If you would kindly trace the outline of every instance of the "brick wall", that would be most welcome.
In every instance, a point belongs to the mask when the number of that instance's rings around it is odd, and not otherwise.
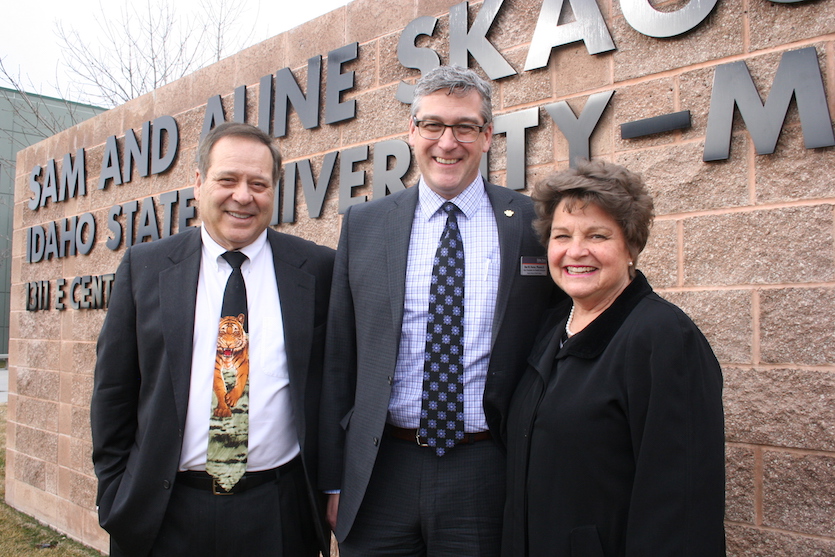
[[[774,154],[757,155],[746,125],[736,114],[728,160],[702,162],[715,67],[744,60],[762,98],[766,98],[783,52],[812,46],[817,52],[831,113],[835,101],[835,0],[783,4],[760,0],[721,0],[706,21],[684,35],[664,40],[641,35],[623,19],[618,1],[597,1],[618,50],[590,56],[582,42],[556,48],[546,68],[522,71],[543,0],[505,0],[487,37],[518,73],[493,83],[496,115],[535,108],[540,123],[527,132],[526,184],[568,164],[569,144],[544,107],[563,100],[579,115],[590,95],[615,90],[591,138],[591,156],[611,159],[643,174],[655,199],[658,216],[640,265],[656,289],[690,314],[708,337],[724,369],[727,446],[727,531],[729,556],[835,555],[835,223],[835,148],[806,149],[797,107],[792,102]],[[369,157],[352,168],[366,173],[365,185],[353,189],[352,196],[370,196],[375,142],[406,138],[408,108],[394,98],[398,83],[419,75],[398,62],[397,47],[403,28],[420,15],[440,18],[433,37],[419,37],[417,45],[435,49],[445,63],[448,59],[449,10],[456,2],[445,0],[356,0],[352,3],[20,152],[17,167],[12,283],[7,484],[8,503],[95,547],[106,548],[106,537],[96,524],[88,413],[97,336],[105,310],[26,311],[26,283],[114,272],[124,250],[106,249],[108,210],[115,205],[192,185],[194,155],[209,96],[223,95],[227,117],[231,117],[235,87],[248,85],[247,120],[256,124],[259,79],[288,66],[304,90],[307,82],[307,59],[357,41],[360,55],[342,69],[355,72],[356,85],[342,97],[357,100],[357,118],[307,131],[292,112],[287,136],[278,141],[288,164],[308,158],[317,177],[328,152],[369,145]],[[164,174],[96,189],[107,136],[119,137],[162,115],[172,115],[180,126],[180,150],[175,165]],[[25,264],[26,228],[89,212],[97,221],[96,245],[89,254]],[[87,195],[29,211],[31,168],[81,148],[86,147]],[[339,231],[337,167],[331,180],[320,219],[309,219],[301,185],[297,186],[296,222],[277,228],[335,247]],[[620,139],[620,123],[690,109],[691,128],[629,140]],[[507,140],[497,135],[490,157],[490,180],[505,185]],[[471,23],[483,3],[469,4]],[[403,180],[408,184],[417,179],[414,165]]]

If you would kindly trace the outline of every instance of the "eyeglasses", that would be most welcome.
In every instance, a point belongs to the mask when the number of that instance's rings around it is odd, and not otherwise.
[[[418,129],[419,135],[423,138],[429,140],[439,140],[443,135],[447,127],[451,128],[455,139],[461,143],[470,143],[475,142],[481,132],[485,130],[489,123],[480,125],[461,123],[452,125],[432,120],[419,120],[415,118],[413,120],[415,125]]]

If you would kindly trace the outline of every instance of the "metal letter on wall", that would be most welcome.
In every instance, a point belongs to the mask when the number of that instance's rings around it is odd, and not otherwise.
[[[576,21],[559,25],[559,18],[565,0],[544,0],[538,19],[525,64],[525,71],[536,69],[546,66],[553,48],[579,41],[583,41],[590,55],[615,50],[615,46],[598,6],[595,0],[568,0]]]
[[[96,230],[96,222],[92,214],[88,213],[84,213],[79,218],[76,228],[76,232],[75,243],[79,253],[82,255],[88,255],[92,249],[95,242]]]
[[[320,90],[322,57],[318,55],[308,59],[307,78],[307,96],[302,92],[289,68],[283,68],[277,72],[275,83],[274,128],[274,137],[284,137],[287,132],[287,121],[289,117],[289,105],[292,104],[298,115],[304,128],[309,129],[317,128],[319,124],[319,112]]]
[[[121,173],[119,166],[119,156],[118,147],[115,135],[111,135],[106,139],[105,146],[105,150],[97,188],[102,189],[106,188],[107,180],[111,179],[115,185],[122,185]],[[46,196],[42,195],[42,198]]]
[[[767,101],[763,104],[744,61],[720,65],[715,70],[703,157],[704,161],[722,160],[729,157],[734,106],[737,106],[753,140],[757,154],[769,154],[774,152],[792,96],[796,99],[805,145],[808,149],[833,146],[835,141],[816,49],[811,47],[783,53]]]
[[[262,77],[259,82],[258,117],[258,127],[265,133],[269,134],[272,117],[273,81],[273,75],[269,74]]]
[[[233,118],[232,121],[235,122],[242,123],[246,121],[246,105],[247,89],[246,85],[242,85],[235,88],[234,93]]]
[[[620,4],[623,15],[627,22],[637,31],[647,36],[659,38],[671,37],[682,34],[694,28],[706,18],[717,4],[718,0],[692,0],[684,7],[678,10],[670,12],[662,12],[655,9],[648,0],[621,0]]]
[[[506,134],[506,175],[505,184],[507,188],[514,190],[523,190],[526,185],[525,171],[526,167],[526,129],[538,126],[539,122],[539,110],[535,107],[512,113],[499,115],[494,120],[494,134]]]
[[[282,185],[282,199],[281,203],[282,207],[281,218],[282,223],[295,223],[296,189],[297,163],[287,163],[284,167],[284,175]],[[270,224],[278,224],[278,222],[274,222]]]
[[[151,125],[150,121],[146,121],[142,126],[141,137],[141,146],[137,139],[134,130],[127,130],[125,134],[123,154],[124,161],[122,167],[122,178],[124,183],[129,183],[132,179],[132,171],[134,163],[140,176],[145,177],[149,176],[150,153],[150,137]]]
[[[61,176],[58,195],[58,200],[63,201],[69,198],[73,198],[77,195],[82,196],[86,195],[86,182],[85,151],[83,147],[77,149],[74,165],[71,153],[65,154],[63,158]]]
[[[494,80],[516,74],[513,68],[487,39],[486,36],[504,0],[484,0],[470,30],[468,32],[468,2],[462,2],[450,8],[450,30],[449,37],[450,63],[464,67],[468,67],[468,52],[478,62],[490,78]]]
[[[201,142],[209,132],[217,125],[226,121],[222,103],[221,95],[214,95],[207,100],[206,108],[200,138]]]
[[[325,124],[332,124],[342,121],[351,119],[356,116],[356,100],[352,99],[344,102],[340,102],[342,92],[353,88],[355,84],[355,71],[349,71],[341,74],[342,65],[358,58],[358,43],[355,42],[329,52],[327,66],[327,79],[325,113]]]
[[[314,179],[310,159],[304,159],[296,162],[295,166],[302,183],[302,190],[310,218],[319,218],[320,216],[337,157],[339,151],[332,151],[325,155],[318,179]],[[285,168],[285,188],[295,188],[295,180],[291,184],[287,178],[289,174]],[[286,210],[287,195],[285,195],[284,201]]]
[[[176,121],[171,115],[165,115],[157,118],[153,121],[151,137],[151,174],[158,174],[170,169],[179,150],[179,139],[178,126]],[[163,131],[167,136],[168,140],[166,153],[162,153],[163,143]]]
[[[397,139],[375,143],[373,147],[374,154],[373,161],[373,178],[372,199],[381,199],[389,193],[395,193],[406,188],[402,180],[410,168],[411,162],[411,152],[407,142]],[[388,169],[390,157],[394,159],[394,164],[392,168]]]
[[[563,101],[547,105],[544,107],[568,141],[569,145],[569,163],[571,167],[575,167],[577,158],[590,159],[590,137],[597,125],[609,101],[613,95],[614,91],[592,94],[587,100],[579,118],[576,118],[568,103]]]
[[[36,180],[41,176],[42,168],[40,165],[35,165],[32,170],[29,177],[29,186],[34,195],[34,197],[30,199],[27,205],[31,211],[37,211],[40,206],[41,194],[42,189],[41,184]]]
[[[339,205],[338,210],[339,214],[344,214],[348,207],[366,201],[366,195],[352,197],[352,187],[360,186],[365,183],[365,170],[359,171],[354,170],[354,164],[367,160],[368,156],[368,145],[363,145],[341,151],[339,155],[340,162],[339,179]]]
[[[434,50],[427,48],[419,48],[415,46],[415,40],[422,35],[432,36],[438,21],[437,17],[423,16],[410,22],[404,29],[398,42],[397,53],[398,60],[404,68],[419,69],[423,75],[441,65],[439,56]],[[411,104],[415,86],[401,81],[396,92],[396,99],[406,104]]]

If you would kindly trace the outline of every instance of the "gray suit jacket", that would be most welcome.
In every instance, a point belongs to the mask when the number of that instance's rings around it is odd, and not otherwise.
[[[335,266],[329,317],[322,409],[320,488],[328,490],[342,489],[335,537],[341,542],[347,536],[366,491],[385,425],[400,338],[404,304],[406,269],[411,229],[418,198],[418,187],[412,187],[383,199],[351,207],[345,214]],[[552,302],[555,288],[549,276],[521,276],[520,256],[545,255],[531,228],[533,206],[528,196],[490,184],[485,184],[497,222],[501,253],[501,268],[492,334],[492,352],[483,402],[487,422],[494,437],[502,443],[509,399],[522,372],[533,342],[542,311]]]
[[[106,318],[99,338],[91,410],[94,468],[99,481],[97,497],[101,525],[127,554],[146,555],[154,541],[166,510],[178,468],[188,402],[196,297],[202,246],[199,229],[193,228],[159,241],[136,245],[127,250],[118,270]],[[318,464],[318,416],[327,309],[334,254],[332,249],[268,229],[268,240],[272,249],[282,310],[293,408],[300,446],[312,499]]]

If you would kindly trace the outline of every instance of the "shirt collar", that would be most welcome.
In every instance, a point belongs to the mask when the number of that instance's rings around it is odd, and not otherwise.
[[[484,182],[481,173],[479,172],[473,182],[466,187],[460,194],[452,199],[448,200],[444,198],[432,190],[421,175],[418,186],[419,204],[422,215],[427,221],[436,214],[443,204],[447,201],[453,202],[468,220],[472,217],[478,209],[485,192]]]
[[[201,235],[204,251],[204,253],[208,256],[208,260],[214,262],[218,269],[223,265],[228,265],[225,260],[221,257],[227,250],[216,242],[210,235],[205,227],[201,227]],[[246,255],[251,262],[256,255],[263,249],[267,241],[267,232],[266,228],[252,243],[238,250]]]

